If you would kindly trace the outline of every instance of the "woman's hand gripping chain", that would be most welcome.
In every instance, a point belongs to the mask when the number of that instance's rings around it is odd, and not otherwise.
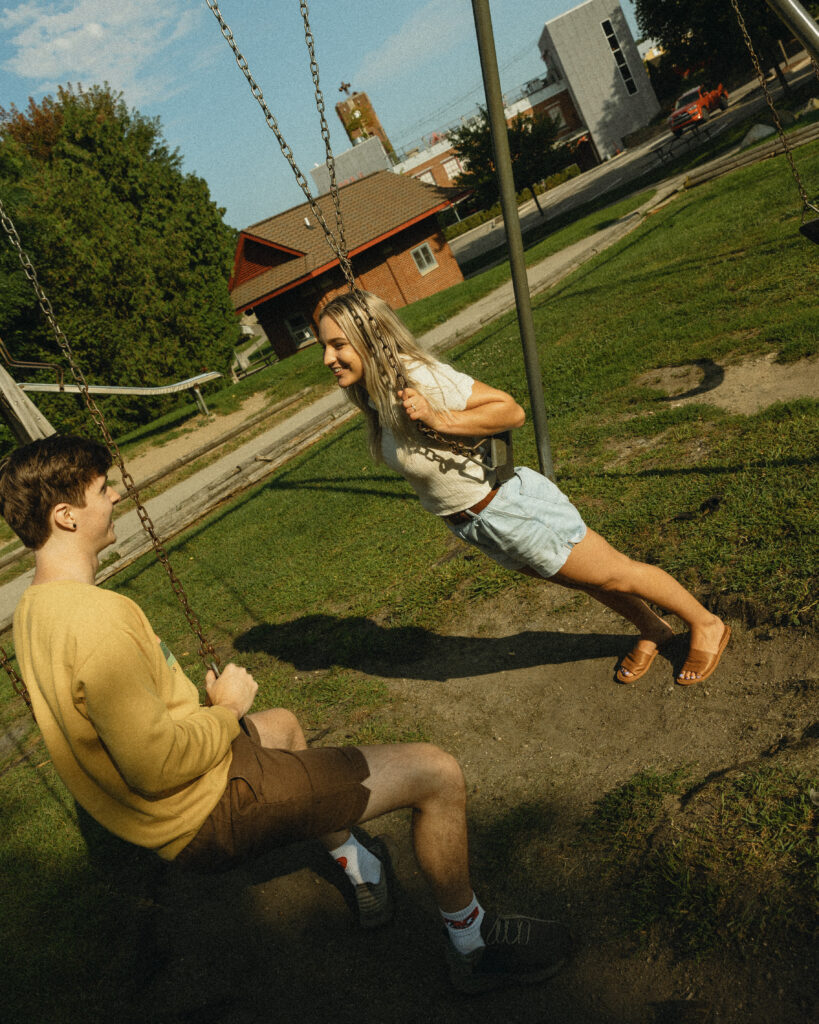
[[[411,387],[398,390],[397,394],[403,405],[406,414],[411,421],[422,421],[435,429],[439,429],[436,420],[438,419],[425,398],[418,391]]]

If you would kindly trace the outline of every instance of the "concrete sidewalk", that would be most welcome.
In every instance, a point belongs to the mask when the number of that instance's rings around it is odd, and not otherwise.
[[[163,543],[208,513],[213,507],[273,472],[300,450],[336,428],[356,412],[341,391],[334,391],[283,420],[234,451],[145,502],[145,506]],[[545,259],[528,270],[529,291],[533,296],[556,284],[584,263],[634,230],[651,210],[661,204],[682,187],[683,178],[675,178],[661,184],[654,196],[639,209],[604,229]],[[511,280],[419,338],[421,345],[431,351],[442,351],[474,333],[487,324],[516,308]],[[116,520],[118,561],[100,572],[98,582],[108,578],[151,547],[134,508]],[[0,631],[9,626],[17,603],[34,576],[32,569],[0,587]]]

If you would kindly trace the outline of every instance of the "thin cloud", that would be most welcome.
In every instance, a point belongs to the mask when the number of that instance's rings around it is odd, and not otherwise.
[[[113,2],[109,0],[76,0],[61,5],[26,3],[0,11],[0,29],[13,53],[2,65],[5,70],[36,83],[39,91],[46,92],[67,81],[81,82],[86,85],[107,82],[114,88],[124,92],[129,103],[143,102],[168,93],[174,86],[164,51],[190,32],[196,12],[173,0],[142,0],[137,4]]]
[[[474,31],[470,7],[467,3],[450,0],[432,0],[406,21],[400,30],[364,57],[356,75],[356,80],[371,86],[386,80],[393,80],[404,71],[417,76],[419,69],[431,62],[438,62],[461,43],[465,34]]]

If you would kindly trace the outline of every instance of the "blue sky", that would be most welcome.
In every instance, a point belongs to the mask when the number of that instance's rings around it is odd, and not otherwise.
[[[63,83],[108,84],[123,92],[126,103],[147,116],[160,118],[165,139],[183,156],[184,169],[204,177],[230,225],[240,228],[299,203],[303,195],[204,0],[57,0],[6,0],[0,11],[0,106],[24,108],[30,95],[37,100]],[[334,110],[342,80],[369,94],[383,127],[397,150],[473,111],[484,97],[470,0],[355,0],[312,0],[309,8],[333,149],[340,152],[350,146]],[[298,0],[221,0],[220,8],[311,188],[310,170],[324,155]],[[510,92],[544,72],[536,44],[544,22],[576,5],[573,0],[490,0],[502,89]],[[636,36],[633,6],[624,0],[622,6]]]

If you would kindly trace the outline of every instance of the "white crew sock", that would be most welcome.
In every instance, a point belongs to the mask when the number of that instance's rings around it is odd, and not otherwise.
[[[473,899],[467,907],[460,911],[452,913],[440,911],[450,939],[458,952],[466,954],[485,945],[481,932],[481,926],[485,913],[474,894]]]
[[[382,862],[364,846],[350,833],[348,839],[339,847],[330,851],[330,854],[342,868],[354,884],[369,883],[374,884],[378,882],[381,876]]]

